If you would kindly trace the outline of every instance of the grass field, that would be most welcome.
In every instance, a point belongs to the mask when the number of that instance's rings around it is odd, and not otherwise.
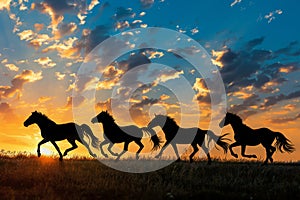
[[[222,199],[300,199],[300,166],[295,163],[277,163],[263,167],[260,162],[252,162],[214,161],[209,167],[204,160],[190,164],[186,162],[176,162],[163,169],[153,172],[141,174],[131,174],[114,170],[102,164],[96,160],[80,158],[69,159],[59,163],[58,158],[48,157],[37,158],[36,156],[24,155],[6,156],[2,155],[0,158],[0,199]]]

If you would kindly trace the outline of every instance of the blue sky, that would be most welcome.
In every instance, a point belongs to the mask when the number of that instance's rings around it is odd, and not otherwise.
[[[123,74],[130,69],[134,68],[133,64],[148,64],[153,62],[166,64],[174,68],[173,72],[162,71],[157,77],[168,77],[167,81],[172,81],[183,77],[188,79],[195,94],[194,100],[199,104],[203,116],[209,116],[208,106],[210,101],[206,86],[202,79],[191,72],[189,64],[169,52],[151,49],[136,52],[122,56],[107,69],[105,82],[97,83],[92,78],[80,85],[75,85],[77,71],[86,55],[102,41],[114,35],[133,28],[160,27],[182,32],[201,44],[209,54],[221,73],[227,95],[228,110],[238,114],[254,126],[267,124],[275,129],[286,131],[294,138],[293,131],[299,130],[300,78],[300,42],[298,14],[299,2],[295,0],[286,1],[280,0],[223,0],[199,1],[165,0],[97,1],[63,0],[25,1],[1,0],[0,7],[0,75],[0,123],[9,124],[1,133],[5,138],[15,120],[22,121],[30,112],[37,109],[59,121],[72,120],[72,104],[75,98],[72,94],[73,89],[83,88],[91,84],[98,84],[95,106],[99,110],[110,109],[110,91],[114,86],[119,84]],[[153,105],[163,106],[172,117],[178,118],[179,106],[183,111],[190,105],[181,105],[170,90],[157,86],[159,82],[141,86],[139,98],[131,98],[132,108],[131,113],[136,123],[146,124],[151,117],[149,111]],[[85,98],[76,98],[76,107],[85,103]],[[126,95],[126,86],[120,89],[120,95]],[[20,136],[16,131],[8,142]],[[19,122],[12,127],[23,130]],[[124,123],[127,119],[118,119]],[[29,137],[30,133],[21,136]]]

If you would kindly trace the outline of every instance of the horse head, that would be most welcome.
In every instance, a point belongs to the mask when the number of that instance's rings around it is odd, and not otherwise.
[[[227,112],[225,117],[224,118],[219,124],[219,125],[222,129],[223,126],[226,126],[233,123],[242,123],[242,119],[238,116],[235,114]]]
[[[32,113],[24,122],[24,126],[27,127],[30,125],[31,125],[37,122],[39,118],[39,114],[40,115],[37,111],[36,111],[32,112]]]
[[[110,119],[113,121],[115,120],[111,117],[107,111],[102,111],[102,112],[98,114],[98,115],[93,118],[92,118],[91,122],[94,123],[103,123],[105,120]]]

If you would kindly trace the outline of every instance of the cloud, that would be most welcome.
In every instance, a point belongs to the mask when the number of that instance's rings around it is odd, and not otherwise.
[[[0,100],[3,98],[10,98],[18,94],[18,97],[22,96],[22,92],[23,86],[25,83],[31,83],[42,79],[42,73],[41,71],[36,73],[31,70],[23,70],[21,74],[17,75],[13,78],[11,82],[11,86],[0,86]]]
[[[299,114],[293,117],[289,117],[277,118],[271,119],[271,122],[274,123],[280,124],[292,122],[298,120],[296,119],[300,119],[300,112]]]
[[[67,108],[71,108],[72,106],[77,107],[78,107],[84,103],[85,99],[83,96],[78,96],[74,97],[71,96],[67,97],[67,102],[65,107]]]
[[[40,104],[41,103],[47,102],[53,99],[53,97],[47,96],[41,96],[41,98],[40,96],[38,100]]]
[[[277,10],[269,12],[269,14],[267,14],[263,17],[269,22],[267,23],[270,23],[274,20],[276,19],[276,15],[280,15],[284,12],[280,9]]]
[[[36,59],[33,61],[39,64],[44,68],[51,68],[57,65],[56,64],[56,63],[52,61],[49,57],[43,57]]]
[[[300,90],[293,92],[288,94],[288,95],[283,94],[279,94],[274,96],[268,96],[270,97],[265,98],[264,102],[261,107],[266,108],[267,108],[271,106],[276,104],[281,101],[288,100],[295,98],[299,98],[300,96]]]
[[[80,52],[82,48],[83,45],[82,44],[79,40],[78,42],[78,38],[74,37],[70,37],[62,42],[58,42],[47,47],[42,50],[43,53],[46,53],[54,50],[58,52],[58,54],[61,58],[74,59],[80,59]]]
[[[40,31],[44,28],[44,24],[40,23],[35,23],[34,26],[35,29],[38,33]]]
[[[1,102],[3,103],[0,103],[0,116],[2,116],[2,120],[4,120],[6,122],[11,123],[15,122],[18,118],[14,113],[12,107],[11,109],[11,105],[5,102]]]
[[[14,64],[5,64],[6,69],[7,68],[11,71],[17,71],[15,72],[19,71],[19,67],[18,67]]]
[[[10,11],[10,8],[11,0],[1,0],[0,3],[0,11],[6,9],[8,11]]]
[[[154,3],[154,0],[140,0],[141,5],[144,9],[151,8]]]
[[[63,80],[65,78],[66,74],[63,74],[59,72],[55,72],[55,77],[56,75],[57,80]]]
[[[235,0],[229,5],[232,7],[237,4],[241,2],[243,0]]]
[[[264,39],[264,37],[258,37],[260,38],[256,38],[247,42],[246,47],[246,49],[251,50],[255,47],[263,43]]]
[[[103,41],[109,38],[110,36],[109,34],[110,28],[106,26],[102,25],[99,25],[94,28],[96,29],[91,30],[89,35],[83,37],[82,40],[86,41],[85,42],[85,46],[84,44],[86,54],[87,54],[99,44]]]
[[[71,23],[62,23],[54,33],[56,39],[58,39],[64,36],[74,33],[77,28],[77,25],[73,22],[69,22]]]
[[[35,33],[31,30],[25,30],[17,34],[20,38],[20,40],[24,40],[27,41],[31,40],[35,37]]]
[[[116,12],[113,17],[114,17],[114,19],[118,20],[126,18],[132,18],[136,15],[133,11],[132,8],[130,8],[118,7],[116,11]]]

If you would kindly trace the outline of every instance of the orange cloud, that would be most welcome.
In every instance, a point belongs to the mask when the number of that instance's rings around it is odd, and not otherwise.
[[[224,54],[228,52],[228,50],[218,51],[212,50],[212,55],[214,59],[211,60],[213,64],[218,66],[222,68],[224,66],[222,62],[221,61],[222,58]]]
[[[0,99],[5,98],[10,98],[17,94],[19,98],[22,95],[21,92],[25,83],[31,83],[42,79],[42,73],[41,71],[36,73],[31,70],[23,70],[21,74],[17,75],[12,79],[11,84],[13,86],[0,86]]]
[[[42,65],[43,68],[51,68],[55,66],[56,66],[56,62],[55,64],[49,57],[43,57],[36,59],[33,61],[41,65]]]
[[[11,0],[0,0],[0,11],[5,9],[9,11],[10,11],[10,6]]]
[[[19,71],[19,67],[15,66],[17,65],[11,64],[5,64],[5,68],[6,67],[11,71],[17,71],[15,72]]]
[[[34,26],[34,27],[37,32],[41,31],[44,27],[44,24],[35,23]]]

